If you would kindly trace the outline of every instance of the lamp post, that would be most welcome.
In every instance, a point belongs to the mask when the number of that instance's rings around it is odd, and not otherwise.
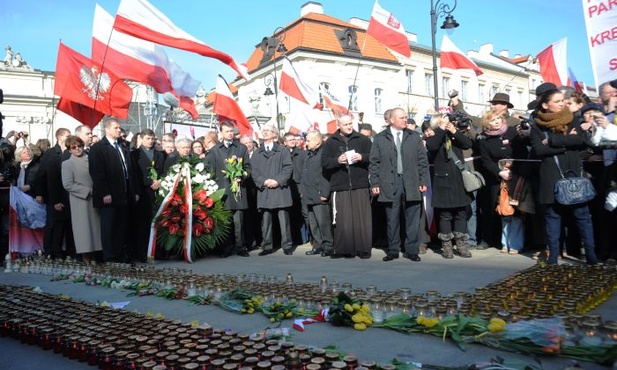
[[[437,69],[437,62],[436,41],[437,21],[440,15],[445,15],[445,19],[440,29],[452,29],[458,27],[459,25],[451,14],[455,9],[457,5],[457,0],[454,0],[454,4],[452,7],[448,4],[442,3],[442,0],[439,0],[435,3],[431,0],[431,25],[432,47],[433,76],[434,92],[434,108],[437,113],[439,110],[438,86]]]
[[[282,27],[277,27],[271,36],[264,39],[268,48],[267,51],[272,50],[273,72],[273,79],[276,113],[276,120],[279,131],[281,131],[285,128],[281,126],[283,122],[279,109],[278,94],[278,83],[276,65],[277,52],[283,54],[288,51],[283,42],[286,35],[285,29]],[[267,88],[263,95],[267,96],[272,95],[272,91],[269,86],[271,84],[267,81],[265,81]],[[279,38],[276,35],[279,31],[283,31]]]

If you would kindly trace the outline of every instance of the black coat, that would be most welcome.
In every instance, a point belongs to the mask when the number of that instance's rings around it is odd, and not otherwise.
[[[371,187],[380,187],[380,193],[377,201],[384,202],[392,202],[394,194],[394,185],[397,167],[397,153],[394,138],[389,127],[375,136],[372,146],[370,155],[369,176]],[[428,186],[429,182],[428,160],[425,149],[420,136],[417,132],[406,129],[402,133],[401,145],[403,172],[403,181],[407,201],[421,201],[422,195],[419,190],[419,186]]]
[[[25,167],[25,172],[24,185],[30,185],[30,190],[25,193],[32,197],[36,197],[36,179],[37,175],[40,165],[39,160],[35,158]],[[24,169],[21,165],[21,163],[16,163],[16,179],[18,179],[21,173]]]
[[[368,138],[355,131],[347,138],[343,138],[338,129],[323,145],[322,162],[326,176],[330,182],[332,191],[345,191],[364,188],[369,188],[368,173],[369,160],[372,143]],[[338,157],[350,149],[362,155],[362,160],[351,165],[343,164],[338,164]]]
[[[152,178],[150,176],[150,169],[153,168],[157,174],[159,180],[164,176],[163,168],[165,163],[165,153],[154,149],[153,152],[153,158],[151,162],[148,157],[145,151],[140,147],[131,151],[132,162],[135,167],[135,171],[139,181],[137,185],[142,187],[141,195],[147,198],[148,202],[153,206],[156,200],[156,192],[150,188],[153,182]]]
[[[70,220],[69,197],[68,193],[64,188],[62,181],[61,170],[61,160],[62,150],[57,143],[55,146],[47,150],[41,158],[39,169],[35,181],[35,196],[42,196],[45,202],[48,206],[48,210],[53,210],[52,216],[54,220]],[[62,203],[64,206],[62,211],[54,211],[52,205]]]
[[[502,179],[499,175],[500,170],[499,161],[503,159],[528,159],[529,155],[527,147],[529,140],[518,135],[515,127],[509,126],[506,132],[501,136],[490,136],[482,134],[477,137],[477,141],[480,152],[482,165],[480,168],[490,192],[491,196],[491,203],[494,207],[497,203]],[[511,197],[515,196],[515,189],[520,180],[521,187],[515,198],[520,201],[517,209],[529,213],[533,213],[535,208],[535,203],[532,194],[531,177],[537,168],[537,163],[518,161],[514,161],[511,167],[511,179],[507,181],[508,191]]]
[[[293,166],[293,172],[291,180],[297,184],[300,184],[304,165],[304,160],[305,162],[307,156],[307,152],[301,148],[295,147],[290,152],[291,157]]]
[[[225,189],[224,202],[226,210],[243,210],[248,208],[248,202],[245,178],[240,184],[241,193],[237,200],[231,192],[231,184],[229,180],[222,171],[226,169],[226,161],[233,156],[243,159],[243,169],[250,175],[250,163],[246,146],[235,139],[230,145],[228,149],[222,141],[211,148],[209,155],[205,159],[206,163],[214,175],[217,183],[220,189]]]
[[[323,168],[321,163],[323,150],[323,145],[312,151],[307,151],[303,162],[303,166],[301,176],[302,181],[300,186],[303,204],[312,205],[324,203],[320,198],[323,197],[329,199],[330,197],[330,182],[325,178]]]
[[[575,120],[569,124],[567,134],[556,133],[552,132],[541,126],[537,125],[532,126],[530,137],[532,151],[532,155],[536,158],[541,160],[539,172],[539,189],[537,198],[538,204],[551,204],[555,203],[554,194],[555,183],[561,178],[554,156],[558,157],[559,162],[562,172],[573,171],[570,175],[580,176],[582,171],[582,161],[580,155],[580,150],[586,146],[586,137],[577,126]],[[574,135],[568,134],[573,127],[576,127],[578,134]],[[543,144],[542,142],[548,134],[548,144]]]
[[[263,209],[273,209],[291,207],[293,203],[289,182],[291,178],[293,170],[293,166],[290,155],[289,150],[275,142],[268,153],[263,145],[252,154],[251,161],[251,167],[253,180],[258,190],[257,197],[257,207]],[[272,189],[265,186],[264,183],[268,179],[275,179],[280,186]]]
[[[136,185],[139,181],[139,178],[134,171],[129,151],[124,145],[120,145],[120,150],[122,150],[127,168],[129,180],[126,182],[122,161],[117,150],[109,141],[106,136],[91,147],[89,158],[89,171],[93,181],[93,203],[94,207],[99,208],[106,206],[125,206],[134,203],[137,192]],[[112,203],[108,205],[103,204],[103,196],[112,195]]]
[[[472,147],[472,141],[465,134],[458,130],[454,134],[436,127],[434,131],[436,135],[426,138],[426,148],[428,151],[430,163],[434,166],[433,172],[432,189],[432,205],[436,208],[450,208],[465,207],[471,203],[472,199],[470,194],[465,191],[461,173],[455,162],[446,149],[446,138],[451,140],[452,150],[460,160],[463,160],[463,150],[468,149]]]

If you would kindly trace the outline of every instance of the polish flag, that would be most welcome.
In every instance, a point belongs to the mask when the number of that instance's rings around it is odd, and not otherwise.
[[[193,99],[200,85],[199,81],[194,80],[173,61],[169,59],[162,47],[151,42],[142,40],[119,32],[113,32],[114,17],[97,4],[95,10],[92,34],[92,59],[108,68],[121,78],[143,83],[152,87],[159,93],[171,92],[178,100],[180,106],[190,114],[195,120],[198,116]]]
[[[349,113],[349,109],[348,109],[346,104],[345,104],[335,96],[327,89],[322,85],[320,85],[320,91],[324,104],[327,108],[331,109],[334,117],[338,117]]]
[[[567,47],[567,38],[563,38],[549,46],[538,54],[537,57],[540,67],[540,71],[542,78],[545,82],[551,82],[558,86],[563,86],[567,84],[567,59],[566,55]]]
[[[477,77],[484,72],[470,59],[462,52],[456,46],[445,34],[442,40],[440,56],[440,68],[461,69],[470,69],[474,71]]]
[[[294,109],[292,113],[287,122],[290,122],[287,131],[296,134],[309,131],[317,125],[318,126],[317,120],[315,115],[320,112],[308,106],[301,106],[296,109]]]
[[[82,104],[74,102],[66,98],[61,97],[57,104],[57,109],[61,111],[74,118],[81,123],[91,128],[93,128],[100,123],[100,121],[104,118],[105,114],[102,113]]]
[[[227,83],[220,74],[217,79],[216,92],[213,105],[213,112],[219,115],[219,122],[226,120],[234,121],[239,130],[240,134],[244,135],[245,134],[252,135],[252,127],[236,101]]]
[[[583,93],[583,89],[581,83],[578,81],[571,68],[568,68],[569,80],[569,86],[572,86],[575,90],[575,91],[579,93]]]
[[[319,103],[319,95],[309,84],[302,80],[287,57],[283,57],[283,65],[279,85],[279,89],[284,92],[289,96],[294,98],[301,102],[310,106],[311,107],[316,107]]]
[[[388,48],[408,58],[411,56],[411,52],[408,39],[404,29],[401,23],[393,14],[382,8],[380,6],[376,0],[367,30],[366,32]]]
[[[132,89],[117,76],[106,68],[66,46],[60,42],[58,53],[55,75],[54,94],[65,99],[64,104],[68,104],[66,100],[79,104],[102,113],[124,119],[128,118],[128,112],[133,94]]]
[[[212,48],[183,30],[179,28],[167,17],[146,0],[121,0],[117,13],[113,28],[119,31],[138,38],[174,48],[196,53],[206,57],[217,59],[222,62],[228,65],[244,78],[248,79],[247,69],[243,66],[239,66],[232,57],[225,53]]]

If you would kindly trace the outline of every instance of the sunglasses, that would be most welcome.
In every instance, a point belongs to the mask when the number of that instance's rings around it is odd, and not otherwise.
[[[80,148],[84,148],[84,145],[71,145],[69,149],[73,150],[76,149]]]

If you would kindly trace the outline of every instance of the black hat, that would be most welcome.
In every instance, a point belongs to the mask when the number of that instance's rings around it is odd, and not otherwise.
[[[502,103],[506,103],[508,107],[510,109],[514,107],[513,104],[510,103],[510,98],[508,94],[504,93],[496,93],[493,98],[488,102],[491,103],[498,102]]]
[[[617,89],[617,79],[610,81],[609,85],[610,83],[610,87],[611,86],[616,89]]]
[[[548,82],[544,83],[543,83],[536,87],[535,93],[537,97],[548,91],[553,90],[557,90],[557,86],[555,84]]]
[[[585,104],[581,109],[581,114],[583,114],[586,112],[590,110],[596,110],[600,112],[604,112],[604,108],[602,104],[590,102],[590,103]]]
[[[536,97],[536,99],[530,102],[527,106],[528,110],[533,110],[536,108],[538,101],[538,97],[543,94],[549,91],[553,90],[557,90],[557,86],[554,84],[549,82],[545,82],[537,86],[535,91]]]

